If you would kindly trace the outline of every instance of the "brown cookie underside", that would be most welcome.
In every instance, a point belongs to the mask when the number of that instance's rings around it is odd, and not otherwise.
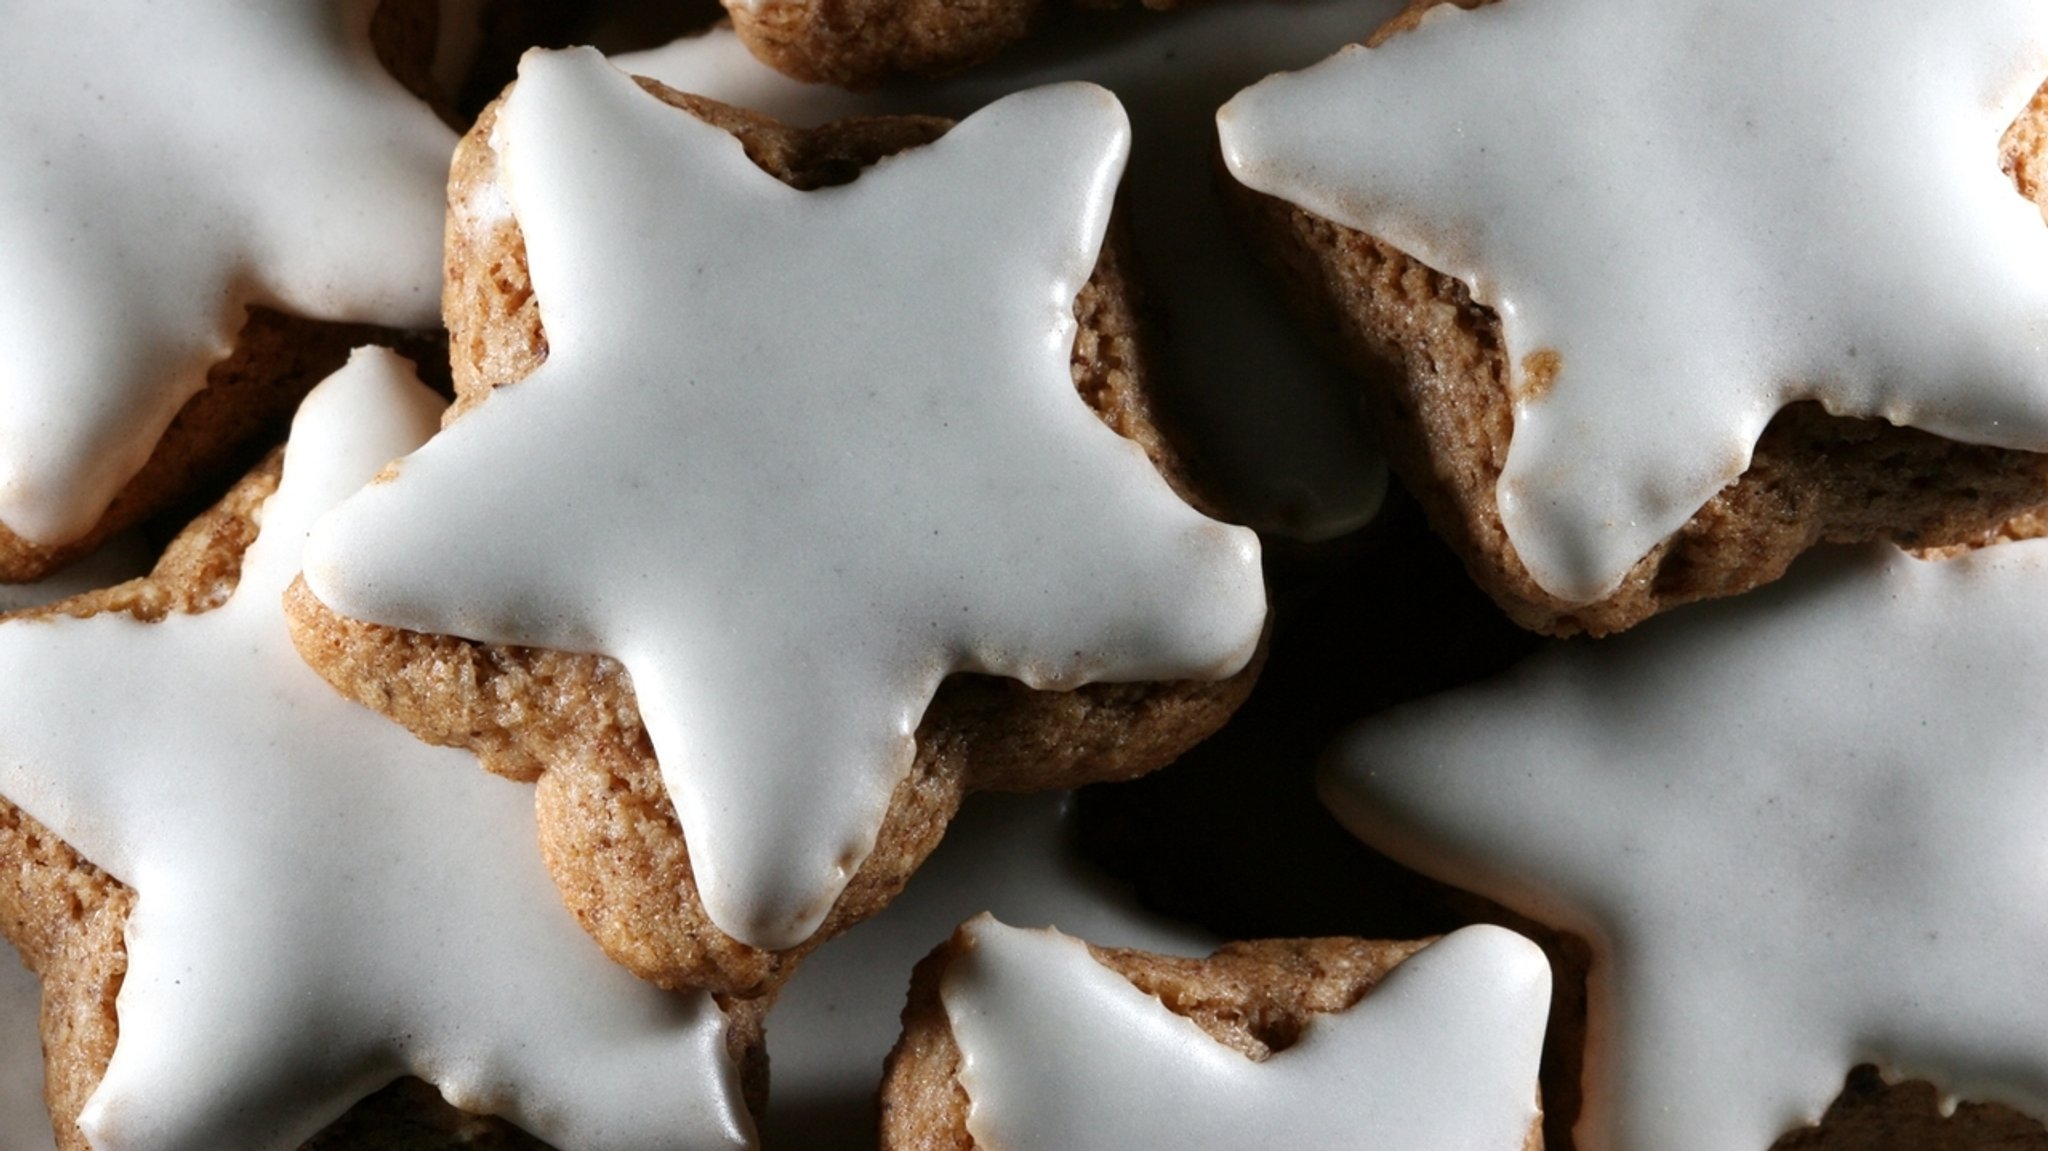
[[[756,9],[729,2],[729,15],[735,32],[757,58],[793,78],[862,89],[902,75],[941,75],[985,61],[1013,42],[1024,38],[1061,6],[1039,0],[766,0]],[[1070,0],[1066,6],[1076,9],[1120,8],[1126,0]],[[1147,9],[1175,8],[1181,0],[1139,0]]]
[[[876,845],[814,937],[788,952],[767,951],[740,944],[712,926],[697,898],[686,849],[622,667],[604,657],[476,643],[359,623],[331,614],[300,582],[286,596],[294,638],[306,660],[346,694],[400,721],[426,741],[473,749],[493,771],[537,781],[543,852],[569,906],[610,955],[641,976],[664,986],[706,986],[737,995],[761,995],[779,984],[802,953],[884,907],[933,848],[968,789],[1048,789],[1135,776],[1164,765],[1221,724],[1249,690],[1257,665],[1222,683],[1098,684],[1067,692],[1038,692],[998,678],[960,675],[945,681],[919,727],[914,765],[897,787]],[[487,144],[496,109],[487,109],[458,151],[453,168],[445,307],[455,360],[455,420],[501,385],[522,379],[544,360],[548,349],[527,275],[518,225],[500,213],[471,214],[464,206],[469,194],[495,180],[495,155]],[[1080,326],[1073,362],[1077,390],[1110,427],[1141,445],[1172,483],[1186,490],[1151,407],[1121,241],[1113,238],[1075,307]],[[806,132],[642,80],[654,95],[737,136],[755,163],[800,190],[845,183],[878,158],[937,139],[949,123],[930,117],[857,118]]]

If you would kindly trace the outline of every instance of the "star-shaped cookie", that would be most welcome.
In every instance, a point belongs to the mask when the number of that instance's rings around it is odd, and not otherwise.
[[[118,999],[119,1039],[102,1081],[78,1122],[100,1151],[293,1148],[358,1099],[401,1075],[418,1075],[464,1109],[502,1115],[563,1149],[738,1148],[751,1140],[719,1012],[708,996],[664,994],[608,962],[563,909],[535,848],[531,790],[478,771],[468,755],[425,746],[379,716],[342,699],[295,656],[279,603],[312,519],[434,431],[441,405],[392,354],[369,351],[313,392],[295,423],[279,489],[268,499],[234,594],[216,610],[143,623],[122,614],[22,619],[0,625],[0,671],[13,695],[0,714],[0,791],[138,894],[125,932],[128,966]]]
[[[995,103],[927,145],[893,155],[845,184],[800,193],[756,167],[733,136],[663,103],[594,53],[529,54],[491,132],[546,333],[546,363],[472,408],[396,472],[323,520],[307,551],[307,585],[339,615],[418,632],[607,655],[623,664],[680,822],[705,911],[723,932],[756,947],[790,947],[811,935],[867,855],[915,751],[913,733],[942,678],[960,670],[1005,675],[1045,689],[1100,680],[1221,679],[1245,666],[1265,617],[1256,538],[1181,504],[1135,444],[1112,433],[1077,395],[1071,374],[1075,296],[1094,269],[1128,135],[1123,113],[1108,92],[1082,84],[1036,89]]]
[[[1149,21],[1141,31],[1094,21],[1048,29],[1040,46],[934,80],[906,79],[866,92],[794,80],[757,61],[730,29],[719,28],[613,61],[624,71],[795,123],[814,124],[844,116],[913,113],[961,116],[1027,86],[1077,80],[1098,83],[1116,93],[1131,117],[1136,146],[1123,179],[1131,236],[1147,280],[1147,307],[1168,337],[1157,350],[1178,421],[1200,453],[1207,488],[1231,518],[1268,532],[1309,539],[1327,539],[1356,530],[1375,516],[1385,489],[1385,465],[1357,406],[1354,384],[1294,323],[1243,245],[1236,243],[1215,183],[1213,109],[1245,84],[1273,72],[1314,62],[1397,12],[1402,0],[1235,0],[1231,4],[1190,6],[1169,21]]]
[[[31,544],[56,545],[84,536],[143,463],[180,407],[205,384],[208,367],[229,354],[250,304],[315,318],[428,328],[437,320],[442,189],[455,136],[382,69],[369,44],[374,0],[313,0],[285,5],[203,0],[171,4],[20,4],[8,13],[9,65],[0,71],[0,345],[10,349],[0,382],[0,523]]]
[[[1592,945],[1587,1092],[1580,1146],[1688,1151],[1763,1151],[1784,1131],[1816,1120],[1851,1068],[1866,1062],[1969,1099],[2007,1102],[2038,1117],[2048,1115],[2048,919],[2042,912],[2048,861],[2039,819],[2048,806],[2048,727],[2038,703],[2048,667],[2048,542],[2027,542],[1933,563],[1880,546],[1810,557],[1782,583],[1744,598],[1688,609],[1617,639],[1551,650],[1498,682],[1436,698],[1367,722],[1338,747],[1323,782],[1326,800],[1363,839],[1408,864],[1586,938]]]
[[[2048,227],[2001,166],[2001,138],[2048,75],[2048,7],[2026,0],[1949,5],[1775,0],[1507,0],[1470,10],[1445,2],[1374,48],[1352,48],[1314,68],[1248,88],[1218,114],[1229,168],[1246,185],[1383,240],[1460,281],[1498,313],[1505,339],[1514,430],[1496,490],[1500,522],[1534,582],[1559,599],[1584,605],[1613,592],[1634,564],[1745,470],[1762,429],[1786,403],[1816,399],[1837,415],[1880,418],[1967,443],[2048,451]]]
[[[978,1146],[1029,1149],[1158,1146],[1216,1148],[1256,1146],[1521,1149],[1538,1117],[1536,1076],[1550,1001],[1550,967],[1537,945],[1500,927],[1470,927],[1445,937],[1402,962],[1362,1000],[1340,1011],[1314,1016],[1296,1042],[1256,1063],[1097,961],[1082,942],[1053,931],[1021,931],[984,916],[962,928],[969,948],[944,971],[940,997],[962,1056],[958,1077],[973,1105],[966,1122]]]

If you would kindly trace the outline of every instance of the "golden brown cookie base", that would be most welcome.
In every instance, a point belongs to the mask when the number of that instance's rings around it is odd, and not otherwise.
[[[1681,603],[1739,593],[1778,578],[1797,555],[1815,544],[1888,540],[1909,548],[1929,548],[1981,540],[2008,519],[2048,505],[2048,455],[1963,444],[1881,421],[1830,416],[1816,403],[1793,404],[1779,413],[1758,442],[1749,469],[1633,567],[1614,594],[1591,604],[1573,604],[1546,593],[1529,575],[1502,526],[1495,494],[1513,430],[1509,367],[1498,315],[1472,300],[1466,286],[1383,242],[1223,178],[1229,202],[1291,302],[1318,339],[1362,377],[1367,404],[1393,468],[1486,592],[1521,626],[1555,635],[1613,633]],[[2043,91],[2006,136],[2002,162],[2022,191],[2040,201],[2048,91]],[[1434,3],[1422,0],[1374,37],[1376,41],[1407,27]]]
[[[1344,1011],[1359,1001],[1395,967],[1429,944],[1429,940],[1392,942],[1351,939],[1304,939],[1230,943],[1205,959],[1187,959],[1132,950],[1089,948],[1097,960],[1247,1058],[1261,1061],[1295,1043],[1314,1016]],[[946,967],[972,949],[971,939],[961,930],[919,964],[913,975],[900,1038],[887,1063],[881,1097],[881,1151],[969,1151],[977,1146],[966,1125],[970,1103],[958,1079],[961,1060],[939,992]],[[1526,1151],[1542,1151],[1541,1122],[1531,1124]]]
[[[701,908],[681,831],[638,716],[624,669],[604,657],[481,644],[366,624],[333,615],[299,582],[287,593],[286,608],[301,655],[345,694],[396,719],[427,741],[472,750],[494,771],[538,782],[536,801],[543,854],[569,908],[612,957],[642,977],[666,987],[704,986],[739,996],[762,995],[780,984],[802,954],[884,908],[933,849],[968,790],[1049,790],[1136,776],[1164,765],[1225,721],[1249,689],[1256,667],[1222,683],[1097,684],[1066,692],[1039,692],[992,677],[954,676],[944,682],[916,732],[917,751],[908,775],[897,785],[875,846],[814,936],[786,952],[749,947],[718,931]]]
[[[44,983],[42,1031],[46,1065],[45,1094],[53,1115],[68,1117],[56,1126],[61,1151],[89,1151],[73,1120],[104,1074],[118,1035],[116,1000],[127,965],[123,931],[135,894],[15,807],[0,799],[0,927]],[[244,553],[257,534],[256,511],[276,487],[283,453],[275,453],[173,541],[150,576],[10,617],[89,616],[112,612],[154,622],[173,612],[203,611],[220,606],[233,593]],[[434,1089],[415,1080],[402,1080],[363,1101],[304,1146],[327,1151],[433,1151],[461,1148],[510,1151],[542,1148],[546,1145],[499,1119],[468,1115],[445,1103]],[[766,1068],[761,1005],[737,1005],[729,1013],[727,1048],[742,1072],[742,1091],[756,1113],[766,1102]]]
[[[300,582],[285,597],[294,640],[309,663],[347,695],[396,719],[428,742],[468,748],[503,775],[536,781],[543,852],[569,906],[610,955],[639,975],[663,986],[703,986],[746,997],[771,991],[809,948],[882,909],[935,846],[968,789],[1064,789],[1088,781],[1129,778],[1164,765],[1221,724],[1249,690],[1257,665],[1222,683],[1092,685],[1070,692],[1039,692],[985,677],[957,676],[946,680],[919,727],[915,763],[896,789],[876,844],[815,936],[789,951],[770,952],[740,944],[712,925],[698,901],[686,849],[622,667],[603,657],[478,643],[363,624],[331,614]],[[470,211],[469,201],[496,183],[496,156],[488,144],[496,107],[486,110],[457,151],[451,185],[445,310],[452,335],[456,397],[450,421],[543,363],[548,345],[527,278],[523,241],[516,222],[497,209]],[[1113,239],[1076,304],[1075,387],[1109,426],[1137,442],[1177,488],[1183,472],[1157,429],[1121,244]],[[883,156],[936,139],[950,125],[929,116],[856,119],[803,131],[643,80],[648,92],[737,136],[755,163],[800,190],[846,183]]]
[[[1024,38],[1057,7],[1038,0],[763,0],[757,8],[730,2],[727,9],[735,32],[757,58],[795,79],[864,88],[901,75],[941,75],[985,61],[1013,42]],[[1072,8],[1105,9],[1123,6],[1124,0],[1070,0]],[[1178,0],[1140,0],[1145,8],[1166,9],[1177,6]]]
[[[770,0],[754,10],[737,3],[730,8],[731,21],[740,38],[760,60],[796,79],[860,87],[897,74],[936,74],[968,66],[993,56],[1006,45],[1027,35],[1040,7],[1039,0]]]

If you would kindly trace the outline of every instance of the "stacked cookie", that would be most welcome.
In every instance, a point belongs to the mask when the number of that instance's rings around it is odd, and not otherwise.
[[[2045,558],[2027,537],[2044,491],[2035,94],[2048,74],[2048,20],[2017,3],[1856,22],[1836,6],[1395,5],[1359,0],[1103,17],[959,8],[889,12],[788,0],[734,9],[734,24],[643,53],[534,52],[493,80],[517,7],[353,3],[29,23],[57,77],[111,57],[135,91],[195,90],[174,126],[148,124],[143,97],[41,79],[11,116],[5,259],[21,259],[23,363],[1,523],[31,577],[141,523],[152,571],[0,619],[18,705],[0,718],[4,926],[42,982],[48,1100],[62,1148],[863,1145],[870,1119],[766,1095],[767,1059],[911,989],[878,1104],[883,1145],[1761,1146],[1818,1119],[1856,1066],[2048,1115],[2028,812],[2043,741],[2025,721]],[[1118,903],[1062,867],[1009,889],[993,873],[1010,851],[1052,859],[1072,825],[1029,807],[1025,840],[969,804],[979,841],[941,840],[969,793],[1084,786],[1078,824],[1114,871],[1236,944],[1111,911],[1081,940],[971,916],[1088,918]],[[1854,1089],[1809,1140],[1839,1147],[2048,1137],[2015,1111],[1922,1117],[1910,1092]],[[1548,652],[1506,681],[1375,714],[1505,664],[1530,647],[1506,620],[1551,633],[1641,631]],[[1405,489],[1370,528],[1383,489],[1349,396],[1363,395]],[[1193,882],[1175,844],[1207,819],[1230,833],[1190,848],[1231,865]],[[888,74],[966,65],[1034,24],[1061,24],[998,60],[937,80]],[[1865,540],[1739,599],[1650,614],[1774,581],[1817,541]],[[1309,766],[1330,751],[1320,788],[1345,828],[1441,888],[1348,839],[1308,800]],[[1328,659],[1332,641],[1364,619],[1394,646]],[[1419,529],[1424,514],[1495,603],[1482,604]],[[364,324],[396,325],[414,361],[366,347]],[[283,142],[261,140],[255,106],[296,110]],[[443,96],[512,82],[471,117]],[[445,332],[399,305],[439,295]],[[202,62],[246,53],[246,82]]]

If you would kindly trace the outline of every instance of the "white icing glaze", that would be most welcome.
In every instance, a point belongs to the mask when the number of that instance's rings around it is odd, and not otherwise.
[[[846,186],[798,193],[754,167],[732,137],[654,99],[591,51],[528,55],[496,128],[505,188],[521,224],[551,354],[529,379],[503,389],[322,523],[306,555],[313,590],[342,614],[421,631],[610,654],[625,664],[684,830],[705,910],[724,931],[758,946],[789,946],[810,935],[871,847],[924,709],[944,674],[967,670],[1006,674],[1037,686],[1230,675],[1251,655],[1265,612],[1255,536],[1205,519],[1178,501],[1135,446],[1109,432],[1076,396],[1069,373],[1074,296],[1094,265],[1128,134],[1110,94],[1082,84],[1042,89],[995,103],[929,146],[892,157]]]
[[[362,352],[307,400],[294,427],[281,488],[267,503],[236,594],[218,610],[145,625],[123,616],[0,623],[0,678],[10,685],[11,706],[0,714],[0,791],[139,893],[126,933],[129,967],[119,997],[120,1042],[79,1123],[99,1151],[293,1148],[364,1095],[408,1072],[433,1083],[458,1107],[502,1115],[566,1150],[742,1147],[751,1134],[723,1048],[723,1020],[707,996],[663,994],[608,962],[562,909],[536,849],[530,789],[480,772],[466,754],[424,746],[395,725],[340,698],[296,657],[279,607],[311,520],[435,429],[440,404],[390,352]]]
[[[1098,83],[1116,93],[1132,119],[1135,145],[1123,188],[1151,310],[1166,335],[1156,361],[1192,442],[1202,453],[1228,516],[1261,529],[1309,539],[1327,538],[1358,528],[1376,514],[1386,472],[1356,405],[1356,384],[1319,354],[1291,320],[1228,221],[1214,187],[1213,109],[1241,87],[1276,70],[1306,65],[1368,32],[1401,8],[1401,0],[1235,0],[1125,20],[1094,17],[965,72],[936,81],[905,81],[867,94],[794,81],[755,60],[730,30],[722,29],[614,60],[624,70],[803,125],[855,114],[927,112],[960,117],[1008,93],[1043,84],[1077,80]]]
[[[1972,1099],[1999,1100],[2048,1116],[2048,918],[2038,912],[2048,861],[2039,822],[2048,794],[2039,686],[2048,679],[2048,543],[2023,543],[1937,565],[1878,548],[1809,557],[1783,583],[1737,600],[1688,609],[1614,640],[1555,648],[1498,683],[1440,697],[1362,725],[1340,748],[1323,782],[1329,804],[1363,838],[1408,864],[1585,936],[1592,942],[1588,1095],[1579,1146],[1687,1151],[1763,1151],[1787,1128],[1816,1120],[1852,1066],[1866,1061]]]
[[[381,69],[367,41],[374,0],[263,4],[242,0],[126,1],[89,4],[11,4],[0,90],[0,346],[10,350],[0,380],[0,519],[31,542],[57,543],[83,535],[148,456],[165,425],[232,345],[248,304],[263,303],[308,316],[426,327],[437,321],[442,199],[453,135]]]
[[[7,947],[0,945],[0,1146],[10,1151],[55,1151],[52,1123],[43,1103],[43,1056],[40,1038],[40,984]]]
[[[1314,1017],[1296,1043],[1259,1063],[1235,1052],[1095,960],[1080,941],[1050,931],[1018,931],[984,916],[967,926],[972,949],[945,969],[940,990],[952,1033],[963,1055],[958,1078],[972,1103],[966,1125],[979,1146],[1012,1151],[1084,1151],[1091,1148],[1371,1147],[1388,1151],[1432,1151],[1439,1148],[1521,1151],[1538,1116],[1536,1079],[1550,998],[1550,969],[1539,947],[1502,927],[1469,927],[1447,936],[1397,967],[1368,996],[1344,1012]]]
[[[768,1029],[775,1101],[761,1123],[763,1145],[822,1151],[871,1151],[876,1145],[876,1074],[899,1035],[904,992],[912,967],[968,918],[986,911],[1011,924],[1051,925],[1101,944],[1188,956],[1206,955],[1221,941],[1140,910],[1131,895],[1086,865],[1069,848],[1068,795],[979,793],[968,798],[942,843],[883,912],[809,956],[778,995]]]
[[[1218,116],[1227,162],[1244,183],[1386,240],[1467,284],[1500,314],[1513,373],[1515,433],[1496,494],[1510,541],[1538,584],[1566,600],[1593,601],[1612,591],[1633,564],[1745,469],[1761,429],[1784,403],[1815,398],[1839,414],[1878,417],[1968,442],[2048,450],[2048,228],[1999,167],[1999,139],[2048,73],[2048,8],[2033,0],[1987,0],[1967,5],[1760,0],[1510,0],[1469,12],[1446,4],[1377,49],[1352,49],[1306,72],[1269,79],[1233,100]],[[1546,349],[1562,364],[1547,392],[1528,395],[1526,358]]]

